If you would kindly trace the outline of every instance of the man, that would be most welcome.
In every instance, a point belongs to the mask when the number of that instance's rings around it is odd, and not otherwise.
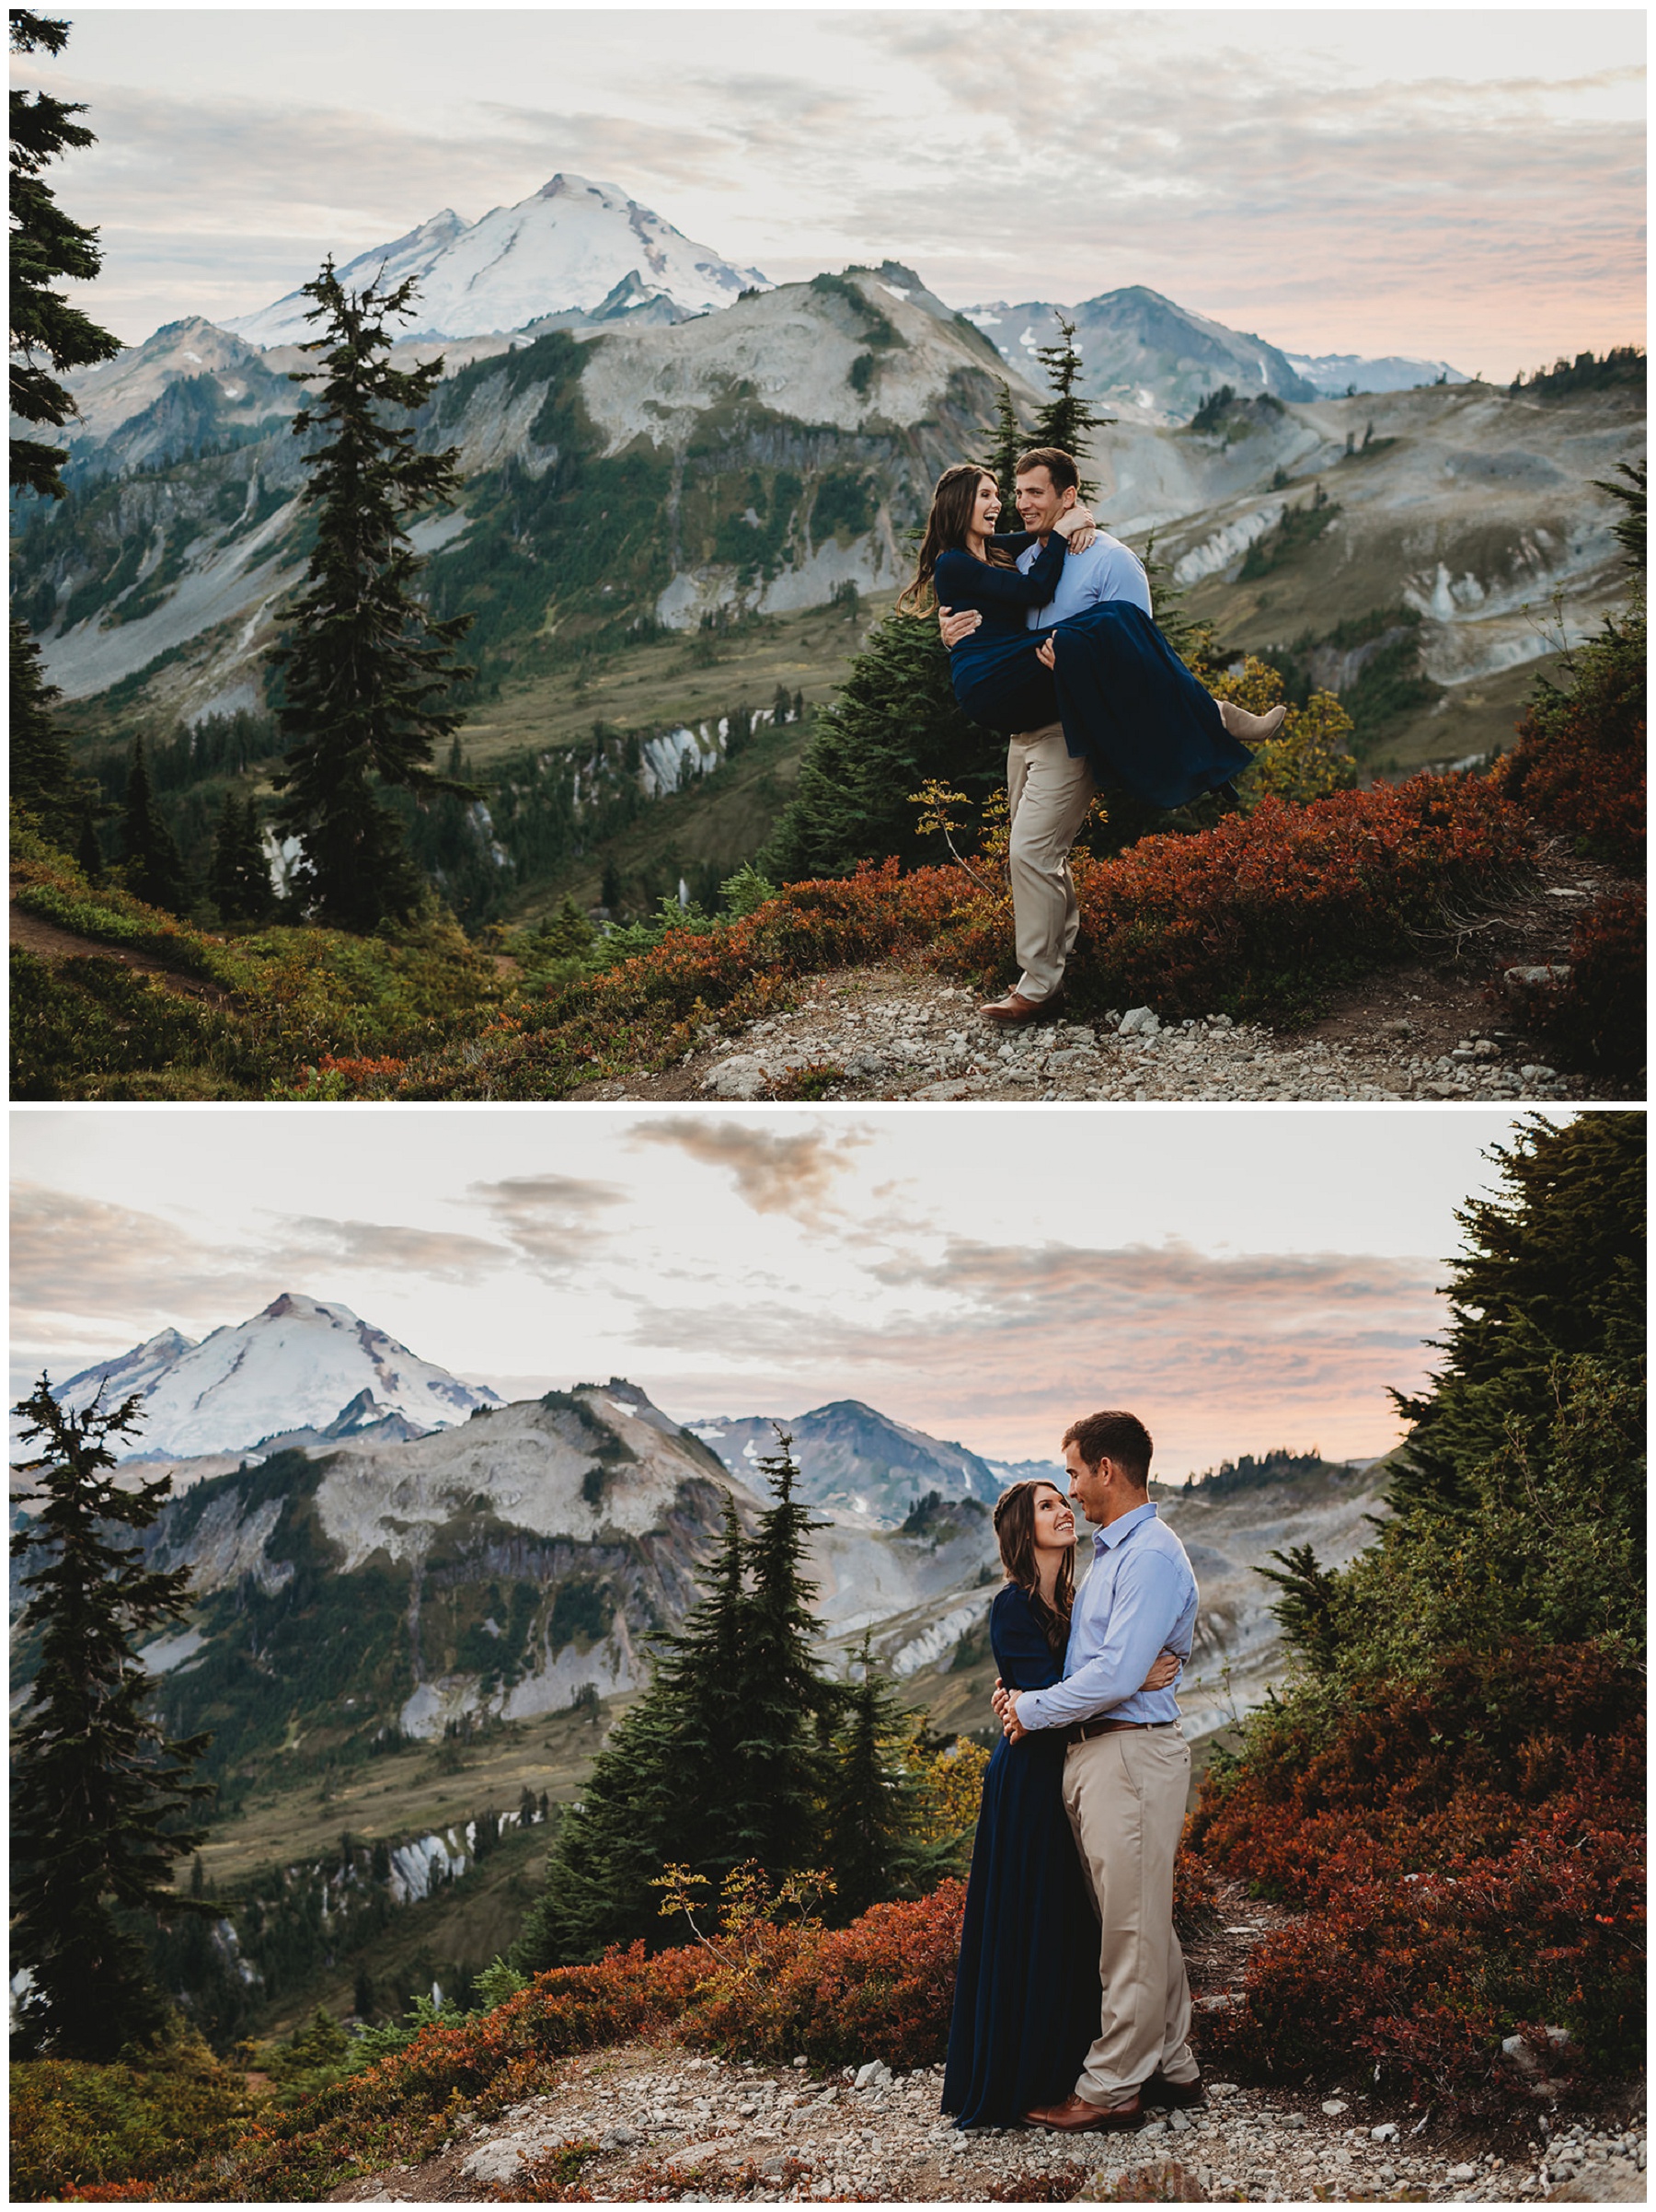
[[[1064,1768],[1064,1800],[1100,1920],[1102,2002],[1099,2034],[1088,2053],[1074,2092],[1063,2104],[1029,2112],[1029,2123],[1065,2131],[1135,2127],[1145,2104],[1197,2105],[1206,2099],[1188,2041],[1191,2006],[1182,1954],[1172,1923],[1174,1859],[1183,1825],[1191,1757],[1180,1732],[1173,1686],[1151,1692],[1138,1688],[1163,1647],[1188,1662],[1198,1606],[1197,1585],[1185,1551],[1147,1496],[1153,1441],[1141,1421],[1127,1411],[1103,1411],[1074,1423],[1063,1441],[1072,1499],[1096,1527],[1093,1565],[1075,1599],[1063,1680],[1048,1690],[1010,1694],[997,1684],[995,1706],[1012,1739],[1036,1728],[1066,1727],[1070,1740]]]
[[[1017,951],[1022,973],[1009,996],[979,1008],[990,1020],[1009,1025],[1032,1020],[1052,1007],[1061,996],[1064,966],[1078,932],[1079,912],[1067,857],[1097,789],[1088,760],[1071,756],[1060,720],[1036,730],[1014,734],[1008,741],[1007,784],[1010,812],[1009,860]],[[1121,598],[1153,614],[1144,567],[1126,546],[1101,531],[1084,548],[1066,557],[1052,602],[1029,614],[1029,627],[1046,627],[1097,602]],[[1041,447],[1025,452],[1017,462],[1016,501],[1021,525],[1040,538],[1017,559],[1020,570],[1031,569],[1059,517],[1078,501],[1078,470],[1074,457],[1055,447]],[[943,641],[951,649],[983,619],[976,610],[956,615],[939,609]]]

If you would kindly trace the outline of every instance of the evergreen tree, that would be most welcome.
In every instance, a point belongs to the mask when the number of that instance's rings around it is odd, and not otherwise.
[[[948,657],[935,620],[893,613],[879,625],[852,665],[838,697],[817,713],[796,789],[756,866],[777,883],[850,874],[862,860],[880,861],[894,855],[904,866],[923,865],[937,857],[918,830],[911,795],[930,778],[943,779],[981,803],[1004,778],[1004,743],[972,723],[960,710],[950,685]]]
[[[276,903],[255,801],[249,796],[244,803],[233,789],[226,790],[215,833],[207,886],[224,921],[264,921],[273,913]]]
[[[85,282],[97,278],[102,262],[96,231],[75,223],[60,208],[41,172],[65,151],[97,143],[91,131],[71,119],[86,112],[85,106],[14,86],[10,94],[10,407],[13,417],[27,423],[59,428],[77,414],[73,397],[57,378],[63,372],[109,358],[121,350],[120,340],[68,303],[53,282],[63,278]],[[60,472],[68,456],[66,449],[15,435],[10,441],[11,487],[56,499],[64,495]],[[68,37],[68,22],[14,8],[8,17],[12,52],[62,52]]]
[[[721,1542],[706,1575],[706,1595],[678,1635],[668,1640],[650,1688],[617,1726],[597,1760],[580,1803],[566,1814],[549,1862],[546,1888],[528,1916],[510,1960],[521,1972],[594,1957],[611,1941],[665,1940],[654,1879],[670,1861],[718,1882],[735,1864],[756,1858],[774,1878],[820,1861],[822,1809],[832,1775],[831,1736],[844,1694],[819,1671],[811,1653],[811,1585],[801,1576],[802,1548],[811,1522],[793,1493],[798,1475],[785,1438],[780,1453],[760,1463],[777,1494],[750,1539],[743,1536],[733,1503],[727,1501]]]
[[[123,807],[123,863],[127,886],[136,896],[170,912],[181,912],[189,898],[183,863],[178,846],[155,804],[141,738],[134,741]]]
[[[761,1515],[747,1555],[752,1576],[752,1596],[742,1611],[739,1672],[734,1681],[735,1733],[726,1750],[720,1784],[731,1823],[733,1859],[755,1859],[773,1875],[811,1866],[818,1850],[816,1816],[827,1775],[827,1741],[839,1710],[839,1691],[821,1674],[811,1647],[817,1628],[810,1606],[816,1588],[802,1573],[806,1537],[814,1524],[795,1494],[799,1474],[788,1434],[780,1434],[778,1452],[760,1458],[757,1469],[775,1491],[775,1503]]]
[[[88,881],[95,883],[100,881],[104,874],[105,858],[97,826],[98,809],[89,802],[82,807],[76,850],[77,862]]]
[[[985,462],[995,476],[1005,512],[1001,527],[1018,527],[1014,512],[1017,460],[1030,443],[1053,443],[1046,440],[1033,441],[1026,437],[1019,423],[1008,382],[1002,378],[997,384],[995,438]]]
[[[1393,1396],[1412,1426],[1390,1491],[1397,1509],[1450,1513],[1468,1500],[1468,1470],[1502,1446],[1510,1421],[1542,1427],[1556,1411],[1555,1363],[1588,1354],[1627,1372],[1641,1359],[1645,1321],[1645,1131],[1641,1116],[1592,1112],[1558,1127],[1537,1114],[1527,1119],[1511,1150],[1493,1149],[1505,1191],[1493,1198],[1473,1200],[1455,1215],[1466,1235],[1465,1250],[1451,1261],[1450,1330],[1437,1345],[1447,1356],[1430,1390],[1420,1397]]]
[[[861,1676],[845,1696],[844,1722],[836,1744],[826,1824],[827,1854],[835,1880],[834,1918],[848,1922],[876,1903],[897,1896],[921,1894],[949,1869],[959,1839],[952,1837],[930,1845],[919,1840],[921,1784],[903,1757],[914,1723],[873,1657],[870,1635],[866,1632],[858,1658]]]
[[[390,367],[391,323],[412,315],[413,279],[382,292],[373,281],[358,294],[340,285],[331,258],[305,291],[317,302],[306,318],[325,327],[305,350],[323,357],[320,368],[295,373],[295,380],[321,383],[320,396],[294,418],[295,434],[321,431],[324,442],[305,461],[317,536],[289,640],[271,657],[284,671],[280,726],[293,743],[277,783],[285,795],[278,819],[303,847],[297,885],[320,919],[362,933],[414,911],[422,890],[397,821],[376,796],[381,785],[410,791],[421,803],[444,791],[473,799],[478,793],[431,768],[436,743],[452,737],[462,718],[440,704],[454,684],[474,673],[453,658],[471,616],[435,620],[414,589],[420,565],[408,532],[413,515],[459,490],[455,450],[420,454],[412,424],[393,420],[423,409],[444,369],[441,356],[407,374]]]
[[[1035,349],[1037,357],[1045,371],[1052,396],[1039,410],[1028,444],[1031,446],[1053,446],[1071,455],[1080,466],[1087,457],[1091,432],[1115,420],[1093,411],[1077,387],[1082,371],[1082,360],[1074,343],[1076,326],[1060,312],[1055,315],[1061,336],[1058,343]],[[1095,497],[1098,487],[1083,474],[1078,494],[1085,502]]]
[[[142,1941],[118,1916],[213,1911],[170,1887],[171,1864],[198,1847],[203,1832],[180,1824],[212,1786],[189,1778],[209,1738],[170,1739],[147,1709],[155,1683],[133,1655],[139,1642],[188,1609],[188,1570],[147,1570],[141,1548],[120,1543],[117,1531],[149,1527],[170,1491],[170,1477],[125,1488],[109,1479],[116,1457],[108,1440],[127,1437],[140,1424],[136,1397],[108,1412],[96,1402],[79,1415],[63,1411],[42,1377],[33,1395],[17,1407],[23,1442],[46,1447],[21,1469],[33,1494],[29,1516],[13,1536],[13,1557],[35,1561],[20,1583],[27,1605],[20,1630],[40,1631],[40,1656],[27,1708],[14,1734],[11,1808],[12,1964],[32,1977],[19,2009],[24,2044],[29,2054],[101,2061],[161,2027],[166,2009],[150,1978]]]
[[[98,785],[77,772],[52,713],[62,690],[46,680],[38,642],[15,615],[10,619],[9,718],[10,794],[13,801],[33,815],[49,841],[67,851],[80,842],[82,823],[88,808],[98,809]]]

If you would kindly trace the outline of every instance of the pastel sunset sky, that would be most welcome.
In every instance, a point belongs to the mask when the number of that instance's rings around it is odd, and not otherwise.
[[[1278,1444],[1360,1457],[1386,1451],[1398,1434],[1386,1388],[1417,1388],[1429,1374],[1458,1205],[1494,1184],[1487,1147],[1510,1138],[1514,1117],[1491,1109],[1150,1109],[1102,1115],[1091,1109],[746,1109],[740,1114],[627,1108],[155,1108],[13,1110],[13,1392],[21,1396],[44,1366],[56,1380],[174,1325],[192,1338],[245,1319],[285,1290],[343,1303],[428,1358],[514,1397],[624,1374],[675,1417],[798,1413],[835,1398],[858,1398],[914,1426],[997,1457],[1046,1457],[1077,1412],[1126,1403],[1148,1420],[1167,1480]]]
[[[450,206],[468,220],[528,196],[558,169],[614,183],[719,254],[780,281],[889,256],[909,263],[950,304],[1086,297],[1135,282],[1294,351],[1405,352],[1501,379],[1567,352],[1643,340],[1644,20],[1642,9],[167,9],[79,8],[62,60],[29,56],[14,76],[86,102],[100,144],[61,165],[54,179],[70,213],[102,230],[107,270],[86,304],[130,343],[178,317],[252,311],[308,279],[329,250],[342,260]]]

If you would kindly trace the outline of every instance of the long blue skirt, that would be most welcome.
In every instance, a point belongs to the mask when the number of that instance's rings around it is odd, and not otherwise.
[[[1066,1731],[1034,1731],[1016,1745],[1000,1739],[987,1770],[970,1874],[942,2102],[960,2127],[1014,2125],[1032,2106],[1062,2102],[1073,2091],[1087,2053],[1099,2031],[1101,2003],[1098,1924],[1061,1791]]]
[[[1152,806],[1171,811],[1233,778],[1251,763],[1253,754],[1225,731],[1215,701],[1183,664],[1149,616],[1129,602],[1110,601],[1094,605],[1051,627],[1016,636],[974,634],[955,649],[950,669],[963,710],[986,727],[1006,731],[1042,726],[1041,720],[1007,719],[1035,712],[1045,672],[1034,659],[1035,648],[1048,635],[1056,640],[1056,664],[1050,681],[1071,755],[1088,757],[1101,784],[1119,782]]]

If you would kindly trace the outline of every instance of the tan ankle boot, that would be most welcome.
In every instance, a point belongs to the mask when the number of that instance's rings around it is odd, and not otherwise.
[[[1280,729],[1287,712],[1286,705],[1279,705],[1263,715],[1253,714],[1226,700],[1220,699],[1217,703],[1226,732],[1248,744],[1256,745],[1272,738]]]

